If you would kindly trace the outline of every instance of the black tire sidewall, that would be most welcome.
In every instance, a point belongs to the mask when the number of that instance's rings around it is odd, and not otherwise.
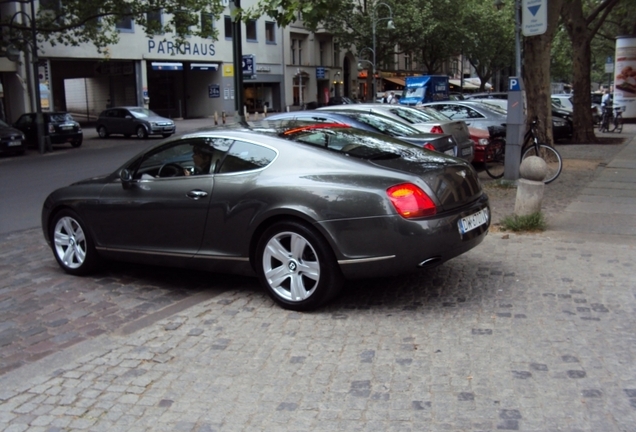
[[[90,273],[95,270],[99,261],[90,232],[80,216],[74,211],[69,209],[65,209],[58,212],[51,220],[49,228],[49,237],[51,241],[51,246],[55,259],[63,270],[69,274],[78,275],[85,275]],[[56,252],[54,243],[55,235],[54,230],[58,221],[65,217],[69,217],[75,220],[80,226],[84,234],[86,242],[86,254],[84,262],[77,268],[70,268],[63,263]]]
[[[147,138],[147,134],[148,136],[146,129],[142,126],[138,126],[136,132],[137,132],[136,135],[139,139],[143,139]],[[139,132],[142,131],[141,133]]]
[[[313,310],[335,297],[339,292],[343,283],[343,277],[332,250],[329,244],[322,235],[303,223],[296,221],[283,221],[276,223],[265,230],[258,241],[255,266],[260,283],[275,302],[283,308],[298,311],[306,311]],[[308,299],[298,302],[292,302],[278,296],[270,286],[265,276],[262,262],[265,248],[268,242],[281,232],[293,232],[303,237],[313,248],[319,261],[320,271],[320,278],[315,291]]]
[[[103,125],[99,127],[98,128],[98,133],[99,137],[103,139],[107,138],[109,134],[108,133],[107,129]],[[102,132],[103,130],[103,134]]]

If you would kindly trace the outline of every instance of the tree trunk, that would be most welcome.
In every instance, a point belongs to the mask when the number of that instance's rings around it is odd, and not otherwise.
[[[545,34],[523,38],[523,77],[526,91],[527,109],[527,120],[528,124],[535,116],[539,119],[539,131],[540,140],[549,144],[553,143],[552,127],[551,98],[550,54],[552,41],[557,27],[563,0],[549,0],[548,5],[548,25]]]
[[[593,36],[589,30],[586,18],[583,14],[583,8],[580,0],[572,0],[565,3],[562,14],[565,26],[572,44],[573,94],[573,134],[572,141],[576,143],[594,143],[598,142],[594,132],[591,110],[591,40]]]

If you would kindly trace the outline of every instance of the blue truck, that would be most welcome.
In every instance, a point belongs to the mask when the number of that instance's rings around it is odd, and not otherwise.
[[[438,75],[425,75],[423,76],[411,76],[405,78],[405,86],[402,97],[400,99],[400,104],[412,106],[417,106],[429,102],[445,100],[449,100],[449,81],[448,76]]]

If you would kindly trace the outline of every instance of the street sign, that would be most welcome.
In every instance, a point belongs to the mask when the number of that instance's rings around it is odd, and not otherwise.
[[[612,57],[610,56],[609,58],[608,56],[605,65],[605,73],[613,73],[614,71],[614,61]]]
[[[242,70],[244,78],[252,79],[256,79],[256,74],[255,70],[256,66],[255,57],[254,55],[243,55],[242,62]]]
[[[547,0],[522,0],[522,20],[521,25],[523,36],[534,36],[544,34],[547,29]]]

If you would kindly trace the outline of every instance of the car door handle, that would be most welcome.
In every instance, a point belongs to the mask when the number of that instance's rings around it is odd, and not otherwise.
[[[205,197],[209,194],[207,192],[200,190],[192,190],[187,193],[186,196],[195,200],[197,200]]]

